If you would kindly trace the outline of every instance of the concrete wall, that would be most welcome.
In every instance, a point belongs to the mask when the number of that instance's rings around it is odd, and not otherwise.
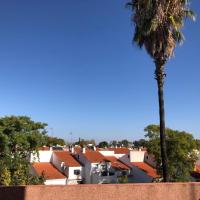
[[[105,183],[103,184],[116,183],[117,181],[117,177],[116,175],[110,176],[100,176],[97,174],[92,174],[91,177],[91,182],[94,184],[101,184]]]
[[[84,185],[62,186],[46,186],[8,187],[0,187],[0,199],[5,200],[68,200],[132,200],[130,199],[139,200],[200,200],[200,183],[166,183],[168,184],[160,183],[151,183],[149,184],[130,184],[92,185]]]
[[[37,157],[37,153],[31,153],[30,160],[30,162],[50,162],[51,160],[53,151],[38,151],[38,155]]]
[[[130,151],[130,162],[144,162],[144,156],[145,152],[143,151],[138,151],[132,150],[134,151]]]
[[[47,185],[66,185],[67,183],[67,179],[48,179],[50,180],[46,180],[44,184]]]
[[[60,161],[57,157],[55,153],[53,153],[52,158],[52,162],[53,164],[58,170],[62,172],[63,170],[61,167],[62,161]],[[66,175],[68,175],[67,173]]]
[[[82,167],[69,167],[69,170],[68,179],[82,179]],[[76,175],[74,174],[74,170],[80,170],[80,175]]]
[[[103,151],[99,151],[102,155],[107,156],[114,156],[114,151],[110,151],[102,150]]]

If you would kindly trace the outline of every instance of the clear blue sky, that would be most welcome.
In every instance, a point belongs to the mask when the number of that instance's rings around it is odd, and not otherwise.
[[[157,87],[154,78],[154,66],[152,61],[146,53],[131,44],[133,29],[130,19],[130,11],[124,7],[126,1],[120,0],[40,0],[7,0],[0,2],[0,115],[27,115],[38,121],[47,122],[53,130],[51,134],[70,140],[69,132],[73,132],[72,137],[75,141],[78,137],[85,138],[93,138],[98,140],[127,139],[133,140],[144,136],[143,128],[149,124],[159,122],[158,114]],[[200,137],[200,24],[200,18],[197,17],[197,21],[193,23],[186,23],[185,30],[186,41],[183,46],[176,49],[176,56],[167,64],[167,77],[165,87],[166,111],[166,123],[168,127],[187,131],[193,133],[196,138]],[[200,16],[200,2],[197,0],[193,0],[192,6],[196,12]]]

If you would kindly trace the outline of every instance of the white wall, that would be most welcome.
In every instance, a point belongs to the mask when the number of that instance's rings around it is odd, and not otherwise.
[[[118,159],[120,160],[120,161],[132,168],[132,164],[130,162],[130,155],[128,154],[129,155],[126,154]]]
[[[47,180],[43,183],[46,185],[66,185],[67,183],[67,179],[49,179],[51,180]]]
[[[50,162],[51,160],[53,151],[38,151],[38,155],[36,152],[32,153],[31,154],[30,158],[30,162]]]
[[[71,180],[78,179],[82,179],[82,167],[69,167],[68,174],[68,179],[73,179]],[[80,170],[80,175],[76,175],[74,174],[74,170]]]
[[[124,156],[124,155],[128,155],[126,154],[115,154],[115,157],[118,159]]]
[[[61,163],[62,163],[57,157],[55,153],[53,153],[52,157],[52,161],[51,161],[54,166],[60,171],[62,171],[61,167]]]
[[[95,184],[108,183],[117,183],[117,179],[118,180],[116,175],[110,176],[100,176],[97,174],[92,174],[91,177],[91,183]]]
[[[90,178],[91,170],[91,164],[86,158],[84,155],[84,153],[80,153],[76,155],[77,160],[85,166],[83,166],[82,175],[82,179],[85,181],[83,182],[87,184],[91,183],[91,176]]]
[[[130,151],[130,162],[144,162],[144,157],[145,151],[138,151],[132,150],[134,151]]]
[[[114,156],[114,151],[110,151],[102,150],[103,151],[99,151],[102,155],[107,156]]]
[[[147,163],[153,167],[155,168],[156,166],[155,156],[151,154],[148,154],[146,151],[144,159],[146,163]]]

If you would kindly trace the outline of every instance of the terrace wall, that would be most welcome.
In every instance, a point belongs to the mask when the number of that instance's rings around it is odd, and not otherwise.
[[[94,185],[83,185],[61,186],[38,186],[4,187],[0,187],[0,199],[5,200],[132,200],[130,199],[137,200],[200,200],[200,183],[150,183],[148,184],[128,184]]]

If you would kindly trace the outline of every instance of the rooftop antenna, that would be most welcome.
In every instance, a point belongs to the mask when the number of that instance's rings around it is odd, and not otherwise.
[[[69,133],[70,137],[70,142],[72,146],[72,132]]]

